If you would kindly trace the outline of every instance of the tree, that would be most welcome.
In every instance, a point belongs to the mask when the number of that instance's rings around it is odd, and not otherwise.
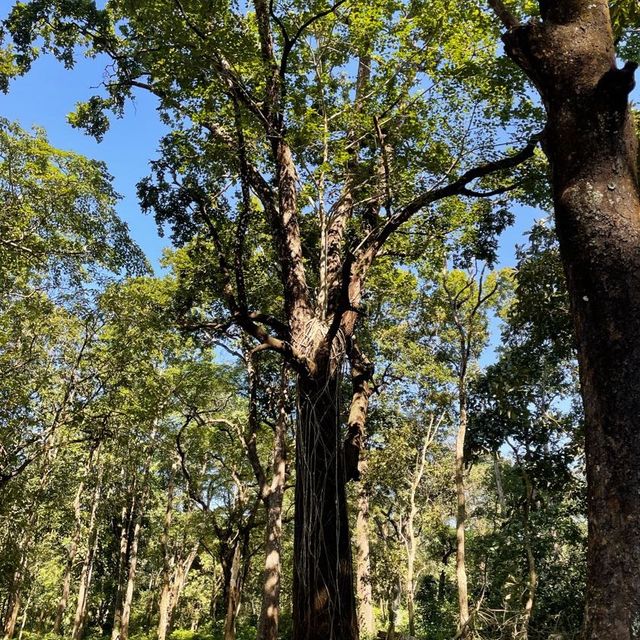
[[[466,558],[466,546],[465,533],[467,514],[465,483],[465,452],[467,440],[469,383],[477,369],[477,360],[486,346],[488,337],[488,317],[490,310],[499,304],[501,295],[508,283],[508,273],[502,272],[491,273],[486,276],[484,267],[479,273],[477,266],[469,273],[460,270],[444,271],[440,280],[423,308],[427,323],[433,323],[434,348],[439,357],[450,369],[454,382],[458,421],[455,454],[455,481],[457,497],[456,528],[456,566],[459,607],[459,632],[462,638],[468,636],[472,622],[470,618]]]
[[[554,229],[543,220],[535,224],[529,235],[529,245],[518,249],[513,291],[501,313],[504,322],[498,360],[484,371],[470,388],[468,457],[478,463],[488,451],[493,461],[493,473],[488,474],[496,496],[493,529],[477,543],[490,550],[489,561],[492,565],[490,592],[497,593],[496,586],[502,583],[503,603],[490,594],[486,608],[504,608],[504,619],[485,617],[482,631],[490,637],[508,633],[517,638],[535,637],[578,626],[582,616],[578,604],[584,596],[581,590],[583,535],[585,529],[582,430],[582,417],[578,394],[574,342],[571,334],[567,294]],[[567,571],[566,564],[574,564],[569,597],[561,586]],[[549,549],[555,549],[554,569],[548,566]],[[554,612],[564,608],[568,614],[554,620]]]
[[[585,420],[589,523],[588,579],[585,638],[627,639],[636,637],[640,612],[640,548],[633,535],[640,522],[640,482],[638,458],[638,428],[640,352],[637,342],[640,301],[637,284],[640,238],[640,198],[637,175],[637,136],[628,98],[637,64],[629,61],[621,70],[616,67],[616,47],[608,1],[560,0],[556,2],[539,2],[539,15],[524,23],[500,1],[489,2],[507,30],[503,37],[507,52],[538,90],[548,116],[542,145],[550,163],[556,225],[571,304],[571,312],[577,345]]]
[[[89,346],[101,322],[96,316],[90,288],[117,275],[143,273],[148,267],[140,249],[130,240],[127,227],[115,214],[117,198],[104,164],[52,147],[42,129],[30,134],[15,124],[0,118],[0,197],[4,205],[0,217],[0,361],[0,374],[6,381],[3,387],[3,441],[0,450],[0,490],[44,452],[44,444],[61,424],[74,420],[75,396],[91,395],[90,385],[81,376]],[[45,404],[50,398],[42,385],[47,385],[51,394],[56,384],[63,398],[54,409],[37,408],[38,402]],[[51,367],[60,367],[61,376],[53,385],[48,373]],[[78,332],[77,343],[70,340],[63,346],[65,332]],[[48,349],[51,340],[57,344],[61,359],[55,363],[56,349]],[[64,361],[68,358],[76,360],[75,365]],[[27,405],[30,417],[24,422]]]
[[[501,157],[495,151],[493,134],[508,112],[508,99],[497,109],[476,110],[473,105],[495,103],[493,59],[485,14],[438,4],[427,11],[406,5],[349,6],[343,3],[279,7],[257,0],[249,8],[179,0],[132,2],[113,0],[100,10],[94,2],[38,0],[15,6],[5,24],[16,50],[7,74],[27,71],[35,55],[34,39],[43,38],[43,48],[72,66],[75,45],[85,44],[90,54],[112,58],[104,93],[79,106],[71,121],[100,137],[108,127],[107,109],[120,114],[135,88],[156,94],[164,120],[176,126],[162,144],[163,157],[154,165],[154,176],[140,187],[144,207],[155,211],[159,224],[171,223],[178,243],[198,238],[203,270],[214,270],[218,296],[208,326],[239,326],[263,348],[279,352],[298,377],[294,638],[356,638],[357,627],[344,482],[354,471],[345,469],[340,440],[339,372],[356,329],[366,278],[373,262],[401,226],[423,211],[423,232],[435,236],[456,226],[455,209],[437,206],[442,200],[502,194],[515,188],[498,180],[502,172],[530,158],[536,143],[526,142],[519,151]],[[248,256],[260,249],[266,274],[278,282],[278,297],[270,311],[259,307],[247,271]],[[483,143],[470,146],[465,133],[474,127]],[[502,216],[485,215],[477,224],[491,219],[500,227]],[[459,127],[451,127],[454,114],[459,114]]]

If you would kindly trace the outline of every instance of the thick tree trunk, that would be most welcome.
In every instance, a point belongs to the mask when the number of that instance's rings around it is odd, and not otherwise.
[[[461,389],[459,395],[459,424],[456,442],[455,471],[455,477],[457,500],[456,525],[456,570],[458,593],[459,617],[459,629],[463,638],[468,636],[469,611],[467,578],[465,555],[465,534],[466,512],[466,502],[464,476],[464,451],[467,423],[466,394],[463,387],[465,383],[461,381]]]
[[[9,604],[7,608],[7,612],[5,617],[4,630],[4,640],[11,640],[14,634],[22,602],[21,596],[22,576],[22,568],[15,572],[9,595]]]
[[[550,161],[557,231],[566,275],[577,344],[585,417],[589,534],[585,639],[627,640],[640,638],[640,544],[637,533],[640,528],[640,340],[640,201],[637,178],[637,139],[628,101],[636,65],[628,64],[622,70],[617,69],[607,0],[558,0],[540,3],[543,21],[520,26],[510,19],[505,20],[512,27],[505,38],[508,53],[524,69],[540,91],[548,116],[543,146]]]
[[[294,640],[356,640],[358,636],[358,625],[354,590],[345,487],[344,461],[340,439],[339,384],[337,377],[313,379],[300,374],[298,381],[298,427],[296,449],[296,510],[294,544]]]
[[[263,574],[261,610],[258,623],[257,640],[277,640],[278,634],[280,607],[281,573],[282,511],[286,477],[287,382],[288,378],[286,366],[283,369],[280,384],[277,390],[277,403],[272,454],[271,474],[268,476],[258,454],[256,440],[260,425],[258,410],[258,384],[259,376],[251,349],[246,349],[245,356],[249,389],[249,402],[248,433],[245,437],[240,429],[241,438],[255,475],[266,517],[265,538],[265,561]]]
[[[267,510],[267,525],[265,545],[265,563],[263,585],[263,592],[257,639],[262,640],[277,640],[278,636],[281,578],[281,549],[282,527],[282,493],[284,486],[284,482],[279,492],[269,496]]]
[[[158,609],[159,607],[159,618],[157,630],[157,634],[158,640],[165,640],[169,625],[169,612],[171,604],[171,583],[170,576],[167,576],[166,581],[163,577],[163,581],[160,595]]]
[[[360,628],[366,637],[373,637],[375,630],[375,623],[373,607],[373,598],[371,578],[369,532],[369,498],[366,486],[361,484],[358,495],[358,508],[356,524],[356,574],[358,601],[358,615]],[[364,461],[361,465],[362,474],[366,473]]]
[[[267,513],[267,525],[265,535],[265,562],[263,582],[263,593],[257,640],[277,640],[279,623],[281,579],[282,514],[286,477],[286,410],[284,404],[284,398],[286,379],[283,379],[278,417],[276,421],[276,432],[274,437],[273,460],[273,474],[267,497],[264,500]]]

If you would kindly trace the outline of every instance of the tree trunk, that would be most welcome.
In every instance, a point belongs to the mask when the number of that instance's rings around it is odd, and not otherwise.
[[[273,476],[268,495],[264,501],[267,512],[267,525],[265,535],[265,564],[263,582],[263,593],[257,640],[277,640],[279,623],[281,579],[282,512],[286,477],[286,410],[284,405],[285,379],[283,379],[282,394],[276,426],[273,455]]]
[[[201,543],[198,540],[192,547],[187,556],[181,561],[176,563],[176,567],[173,579],[168,610],[167,629],[168,634],[172,628],[173,615],[178,604],[188,577],[189,572],[198,552]]]
[[[14,635],[22,603],[22,592],[24,585],[28,565],[28,561],[33,540],[33,535],[37,522],[37,513],[36,509],[32,507],[33,511],[28,521],[27,529],[19,545],[20,555],[18,565],[13,574],[10,585],[8,590],[6,611],[3,630],[4,634],[4,640],[11,640]]]
[[[159,619],[157,631],[158,640],[165,640],[169,624],[169,610],[171,598],[171,583],[172,559],[175,563],[175,556],[171,553],[170,546],[170,532],[173,510],[173,498],[175,486],[174,477],[174,469],[172,468],[167,489],[167,498],[163,530],[161,544],[163,552],[162,585],[159,603]]]
[[[212,583],[211,594],[209,604],[209,614],[211,622],[214,624],[217,622],[217,618],[218,600],[220,592],[220,586],[217,573],[217,567],[214,563],[213,570]]]
[[[458,591],[459,615],[459,630],[463,638],[468,636],[469,609],[468,602],[468,592],[465,555],[465,538],[466,504],[464,477],[464,451],[467,423],[466,394],[463,387],[465,383],[460,381],[461,388],[459,394],[459,425],[456,442],[455,473],[455,478],[457,498],[456,529],[456,571]]]
[[[617,69],[607,0],[558,0],[540,3],[543,20],[520,26],[504,12],[501,17],[511,28],[504,38],[509,55],[525,70],[540,92],[548,115],[543,144],[550,162],[557,232],[568,285],[578,353],[585,418],[589,529],[585,639],[627,640],[640,638],[640,544],[637,533],[640,528],[640,343],[640,205],[637,177],[637,139],[628,100],[636,65],[628,63],[623,69]]]
[[[243,546],[238,538],[236,539],[229,553],[223,570],[225,574],[225,608],[224,631],[223,640],[235,640],[236,636],[236,622],[240,607],[243,582],[242,559]]]
[[[281,549],[282,527],[282,490],[277,494],[273,494],[268,497],[267,518],[267,526],[265,548],[266,555],[263,584],[263,593],[260,617],[258,627],[257,640],[277,640],[278,636],[281,578]]]
[[[9,605],[7,608],[4,627],[4,640],[11,640],[14,634],[21,606],[22,569],[19,569],[14,575],[11,589],[9,595]]]
[[[409,491],[409,512],[406,527],[405,543],[407,554],[407,561],[406,584],[409,631],[410,636],[415,637],[415,593],[416,589],[415,562],[420,538],[416,534],[415,521],[418,511],[416,496],[424,475],[426,463],[426,457],[428,449],[435,437],[442,418],[438,422],[432,414],[430,428],[416,457],[416,464],[411,481]]]
[[[138,545],[146,501],[149,490],[149,481],[150,457],[152,453],[151,446],[147,452],[147,458],[143,472],[142,485],[139,496],[136,492],[138,482],[134,479],[127,527],[122,529],[126,534],[126,542],[121,536],[118,590],[114,615],[114,625],[111,636],[113,640],[127,640],[128,636],[130,617],[137,567]],[[150,437],[153,442],[156,433],[155,428]],[[123,510],[123,527],[124,523],[125,510]],[[126,573],[126,584],[124,584],[124,577]],[[125,551],[123,559],[123,548]]]
[[[87,544],[87,549],[80,576],[78,595],[78,599],[74,619],[74,623],[71,636],[72,640],[80,640],[84,633],[85,626],[89,592],[92,578],[94,561],[98,543],[97,526],[97,511],[100,500],[102,488],[102,480],[103,466],[100,469],[92,498],[92,504],[88,527]]]
[[[139,512],[136,518],[132,534],[129,557],[129,564],[127,578],[127,583],[123,601],[121,625],[119,636],[120,640],[128,640],[130,618],[137,568],[138,550],[139,540],[142,523],[143,511],[143,500],[141,500]]]
[[[18,546],[20,552],[18,565],[13,575],[8,595],[8,602],[3,626],[4,640],[11,640],[14,634],[19,615],[23,597],[22,590],[27,576],[30,554],[35,543],[40,512],[38,508],[48,485],[54,461],[57,455],[57,449],[55,445],[56,429],[52,429],[44,445],[44,449],[40,466],[40,478],[37,490],[29,506],[29,515],[25,524],[24,534]]]
[[[111,635],[111,640],[118,640],[120,633],[122,617],[122,608],[124,577],[127,563],[127,557],[130,523],[133,516],[135,485],[130,500],[122,508],[119,552],[119,556],[115,601],[113,624]]]
[[[358,636],[357,614],[354,590],[345,487],[344,459],[341,453],[339,403],[338,399],[339,383],[337,376],[315,379],[300,374],[298,381],[298,418],[296,476],[294,555],[294,640],[356,640]]]
[[[159,602],[159,617],[157,631],[158,640],[165,640],[169,625],[169,611],[171,600],[171,587],[170,576],[167,576],[166,581],[163,579]]]
[[[23,611],[22,619],[18,635],[18,640],[22,640],[23,635],[27,620],[28,613],[32,599],[32,594],[30,593],[25,604]]]
[[[415,549],[412,549],[408,557],[406,578],[407,600],[407,608],[409,628],[409,635],[414,638],[415,634]]]
[[[358,496],[358,508],[356,524],[356,572],[358,603],[358,613],[360,629],[364,632],[365,637],[373,637],[375,630],[375,621],[374,616],[370,561],[369,530],[369,496],[365,486],[361,484]],[[364,474],[366,470],[364,461],[361,465],[361,470]]]
[[[496,492],[498,500],[497,505],[498,514],[501,518],[506,512],[506,503],[502,478],[502,473],[499,456],[497,452],[493,452],[492,455],[493,461],[494,475],[496,486]]]
[[[85,480],[96,462],[99,458],[101,445],[99,443],[96,448],[92,448],[87,458],[82,479],[79,484],[73,504],[74,510],[74,530],[72,539],[70,544],[63,578],[62,591],[56,611],[56,615],[53,628],[53,633],[57,635],[62,635],[62,624],[65,612],[67,607],[70,594],[73,569],[78,552],[82,533],[82,501],[85,485]]]
[[[527,557],[528,575],[528,588],[527,599],[524,606],[523,619],[519,637],[523,640],[528,640],[528,631],[535,601],[538,581],[538,576],[533,548],[531,540],[532,534],[530,524],[530,513],[534,495],[533,486],[527,472],[522,468],[522,474],[525,491],[524,518],[524,526],[525,548]]]
[[[73,536],[70,544],[63,578],[62,591],[56,611],[56,615],[53,628],[53,633],[57,635],[62,635],[62,625],[63,617],[67,607],[70,591],[73,568],[77,554],[82,528],[82,518],[81,501],[84,489],[84,480],[79,483],[74,502],[74,509],[75,519]]]

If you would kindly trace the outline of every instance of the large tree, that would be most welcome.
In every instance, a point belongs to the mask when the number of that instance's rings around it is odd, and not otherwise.
[[[50,51],[71,67],[78,43],[109,59],[104,93],[79,106],[71,121],[100,137],[106,131],[108,109],[120,114],[135,90],[146,90],[157,96],[164,121],[174,129],[162,143],[162,156],[140,191],[145,207],[155,211],[159,223],[172,225],[176,242],[191,242],[208,287],[216,294],[208,307],[198,298],[192,308],[216,313],[185,318],[185,323],[217,328],[238,325],[263,349],[278,351],[298,377],[298,403],[294,602],[294,637],[298,640],[358,637],[344,481],[357,475],[357,456],[342,456],[339,380],[346,353],[351,349],[363,300],[365,280],[376,257],[397,242],[396,232],[415,215],[419,220],[414,249],[427,237],[439,237],[456,228],[467,213],[469,226],[492,230],[504,223],[503,208],[471,206],[473,197],[502,194],[515,186],[499,182],[500,174],[532,156],[535,145],[521,132],[518,152],[500,154],[496,132],[511,115],[504,65],[497,64],[488,16],[471,3],[425,2],[358,3],[354,2],[271,3],[257,0],[250,5],[196,0],[111,0],[102,7],[90,0],[35,0],[16,4],[5,23],[16,54],[3,67],[7,74],[25,72],[40,51]],[[277,282],[271,308],[261,307],[260,281]],[[349,451],[358,451],[364,435],[353,429],[348,441]]]
[[[562,0],[538,2],[539,14],[523,22],[498,0],[489,2],[507,30],[503,37],[508,55],[520,66],[538,91],[548,116],[542,146],[549,160],[557,230],[571,304],[571,312],[577,344],[586,427],[589,533],[586,638],[629,639],[640,636],[640,546],[635,535],[640,525],[640,433],[637,422],[640,411],[640,346],[637,339],[640,325],[640,192],[638,187],[636,127],[629,103],[637,63],[627,62],[622,69],[616,65],[616,45],[608,0]],[[633,3],[617,2],[617,15],[622,15]]]

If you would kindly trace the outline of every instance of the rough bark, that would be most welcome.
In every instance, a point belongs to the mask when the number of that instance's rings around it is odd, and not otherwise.
[[[356,640],[358,636],[357,614],[354,590],[345,487],[344,459],[340,452],[339,382],[336,374],[318,378],[300,375],[298,379],[298,409],[299,415],[297,439],[296,514],[294,540],[294,552],[296,559],[294,570],[294,640]]]
[[[4,640],[11,640],[14,634],[22,602],[20,586],[21,588],[23,571],[23,570],[21,566],[21,569],[15,572],[11,589],[9,595],[9,604],[5,618],[4,629]]]
[[[640,545],[637,534],[640,524],[640,431],[637,424],[640,413],[640,293],[640,200],[637,178],[637,140],[628,98],[636,65],[628,63],[618,70],[607,0],[558,0],[540,3],[542,20],[520,26],[515,19],[499,14],[509,31],[504,37],[507,52],[519,64],[540,92],[548,118],[542,146],[550,162],[556,224],[569,293],[580,367],[580,377],[585,416],[589,532],[585,639],[626,640],[640,638]]]
[[[265,505],[267,513],[267,525],[265,533],[265,562],[263,582],[263,595],[257,636],[258,640],[277,640],[278,636],[280,605],[281,575],[282,515],[282,510],[286,477],[286,445],[285,441],[286,423],[284,412],[284,407],[281,407],[280,414],[276,423],[276,432],[274,438],[273,475],[268,495],[265,499]]]
[[[243,554],[244,548],[241,540],[237,537],[227,549],[223,559],[224,590],[225,614],[223,636],[224,640],[235,640],[236,636],[236,626],[237,618],[240,608],[244,574],[243,570]]]

